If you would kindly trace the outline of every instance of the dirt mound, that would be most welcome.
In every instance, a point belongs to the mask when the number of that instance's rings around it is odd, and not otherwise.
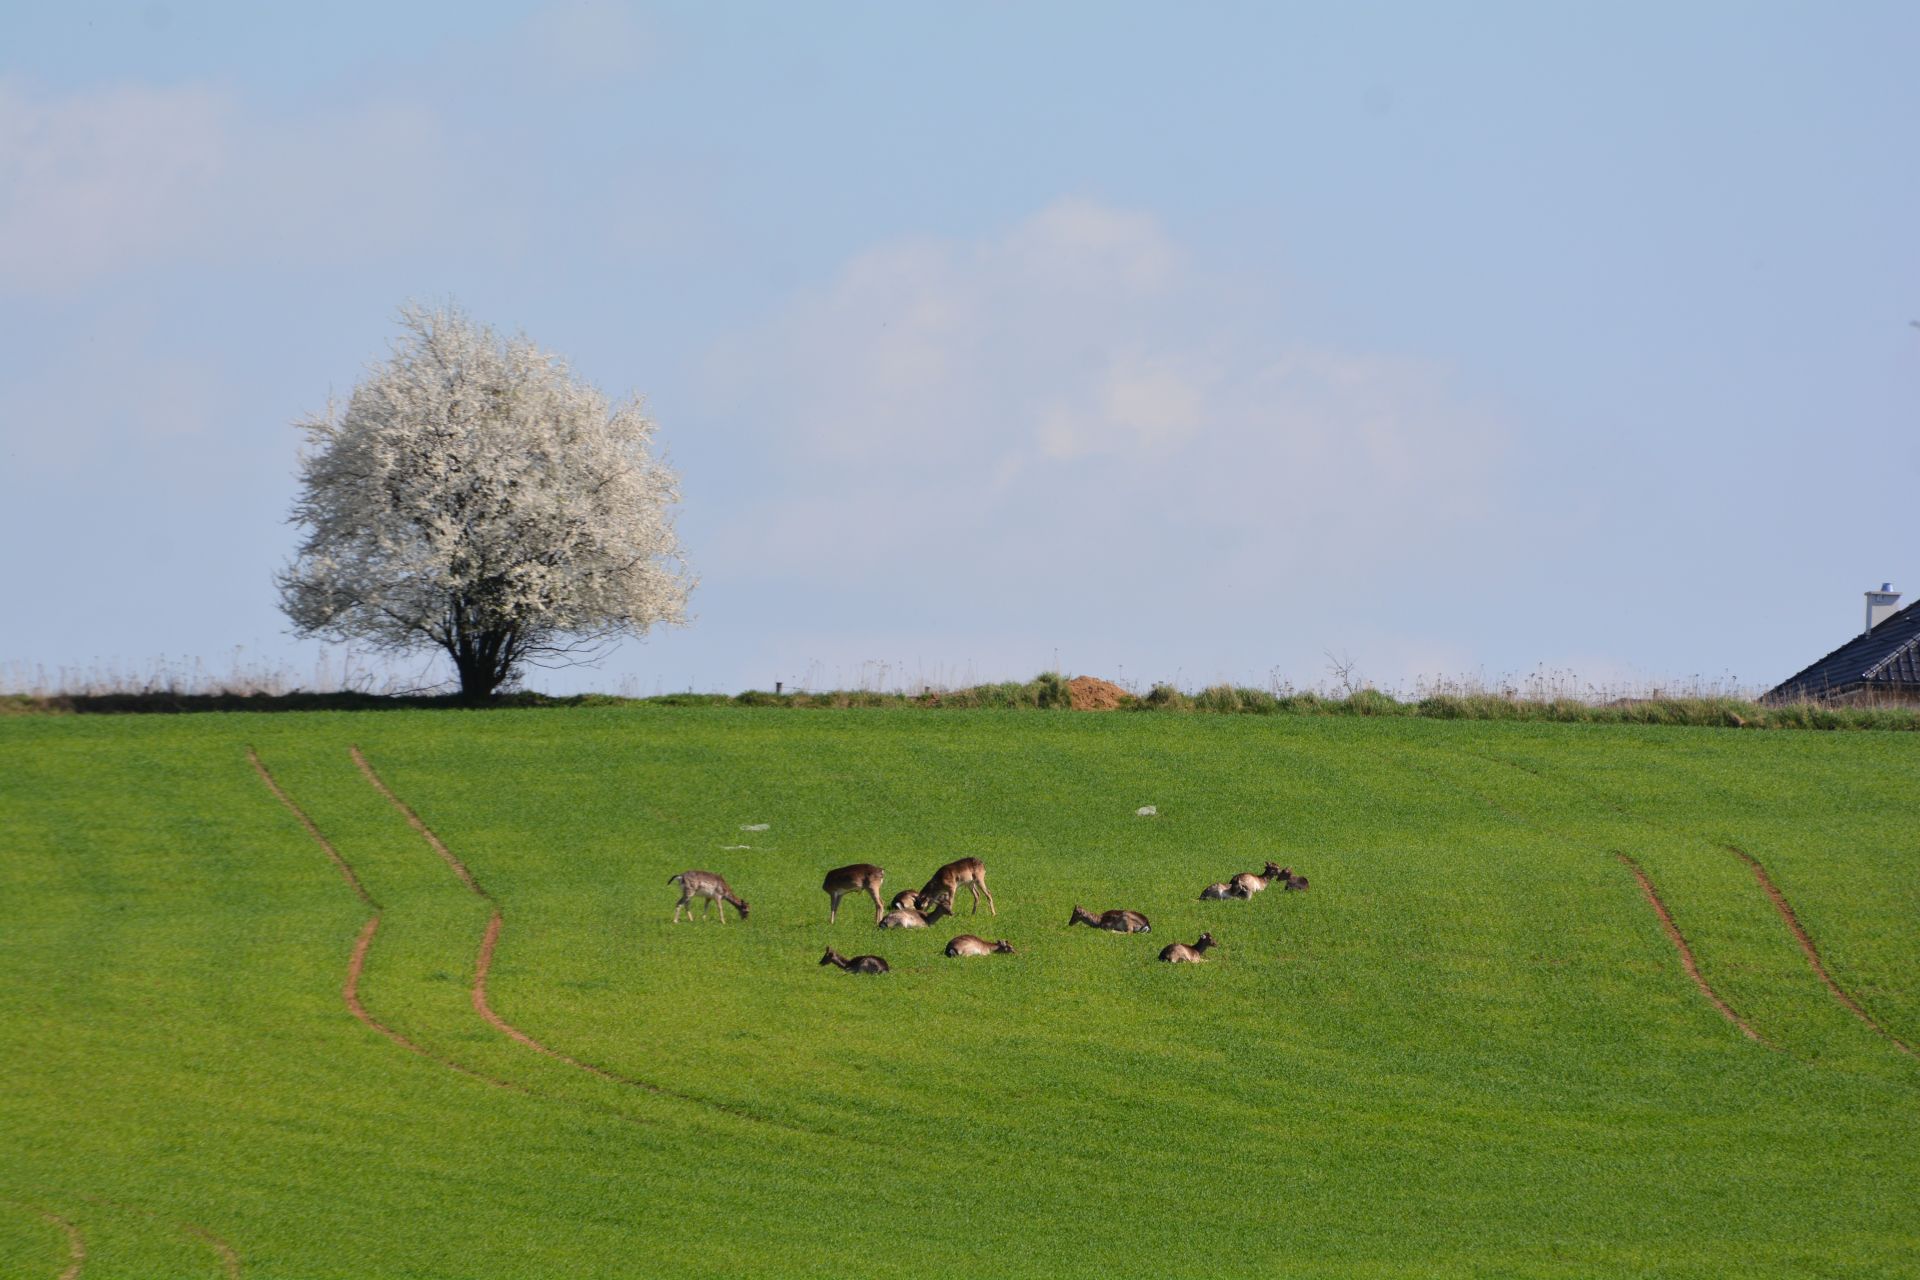
[[[1096,677],[1078,676],[1067,682],[1072,708],[1077,711],[1100,711],[1117,709],[1128,695],[1124,689],[1113,683]]]

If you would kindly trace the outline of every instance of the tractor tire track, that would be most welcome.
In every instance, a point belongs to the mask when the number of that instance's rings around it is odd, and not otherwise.
[[[1724,1001],[1705,979],[1689,945],[1647,874],[1632,857],[1614,850],[1613,855],[1631,870],[1679,955],[1684,969],[1699,989],[1718,1010],[1750,1039],[1766,1048],[1782,1051],[1760,1035]],[[1442,776],[1438,771],[1410,760],[1402,760],[1402,764],[1434,780],[1470,795],[1520,825],[1548,833],[1554,830],[1527,817],[1468,785]],[[1539,771],[1515,762],[1470,751],[1477,758],[1517,769],[1544,780],[1553,780]],[[1622,813],[1642,822],[1646,820],[1621,808]]]
[[[1829,972],[1812,937],[1799,920],[1791,905],[1757,858],[1737,845],[1720,843],[1719,847],[1741,859],[1752,871],[1757,882],[1794,937],[1812,970],[1838,1002],[1869,1028],[1909,1056],[1920,1057],[1920,1052],[1880,1024]],[[1476,752],[1478,758],[1520,770],[1542,780],[1575,787],[1628,819],[1670,837],[1688,841],[1714,842],[1699,834],[1659,822],[1640,813],[1601,791],[1578,784],[1516,761]]]
[[[343,1001],[357,1019],[403,1048],[438,1064],[498,1088],[521,1093],[528,1092],[523,1086],[487,1076],[462,1064],[433,1053],[397,1031],[376,1020],[365,1008],[358,995],[358,986],[367,954],[380,922],[380,916],[376,915],[368,920],[356,941],[342,993]]]
[[[316,843],[322,848],[354,893],[367,905],[377,912],[381,910],[380,904],[373,899],[359,879],[351,866],[324,836],[312,820],[276,781],[254,748],[249,745],[247,757],[265,785],[278,801],[293,814]]]
[[[400,812],[409,824],[462,881],[470,891],[485,900],[492,901],[492,896],[481,887],[471,872],[408,805],[403,802],[382,780],[357,746],[348,746],[349,754],[368,782]]]
[[[170,1226],[212,1248],[220,1257],[224,1273],[231,1280],[239,1280],[242,1274],[241,1261],[237,1252],[229,1242],[196,1223],[170,1219],[151,1209],[94,1195],[84,1195],[79,1198],[96,1205],[125,1212],[135,1213]]]
[[[1701,992],[1726,1019],[1734,1024],[1748,1038],[1768,1048],[1778,1051],[1778,1047],[1759,1035],[1713,988],[1704,977],[1686,940],[1647,874],[1634,858],[1616,850],[1615,857],[1630,869],[1680,957],[1684,970]]]
[[[250,747],[248,753],[253,766],[271,793],[298,818],[308,833],[323,849],[359,898],[374,909],[375,914],[366,921],[354,945],[342,991],[343,1003],[351,1015],[363,1024],[403,1048],[441,1066],[498,1088],[524,1093],[522,1086],[492,1078],[454,1061],[435,1054],[373,1017],[359,997],[358,990],[368,951],[381,921],[381,909],[366,890],[347,862],[324,836],[312,820],[274,779],[254,749]]]
[[[1811,936],[1801,923],[1790,904],[1758,859],[1737,846],[1727,845],[1727,849],[1743,860],[1752,870],[1756,879],[1797,941],[1810,966],[1836,1000],[1862,1022],[1909,1056],[1919,1056],[1913,1047],[1892,1033],[1869,1014],[1860,1003],[1837,982],[1827,969]]]
[[[574,1069],[615,1084],[721,1112],[735,1118],[801,1133],[815,1133],[722,1103],[683,1093],[646,1080],[625,1076],[581,1060],[549,1046],[502,1018],[488,1003],[485,983],[505,920],[497,900],[481,886],[467,867],[417,814],[387,786],[358,747],[349,746],[349,753],[366,780],[396,809],[470,891],[494,907],[477,954],[471,1001],[475,1012],[492,1028],[523,1046]]]
[[[616,1084],[718,1111],[742,1120],[822,1137],[816,1131],[786,1124],[722,1103],[688,1094],[648,1081],[622,1075],[576,1058],[548,1046],[507,1021],[491,1008],[486,995],[486,983],[495,949],[504,924],[501,912],[496,908],[491,917],[478,954],[471,996],[475,1011],[496,1030],[527,1047],[576,1069]]]
[[[15,1201],[7,1201],[17,1207],[29,1211],[64,1233],[68,1244],[68,1265],[59,1275],[58,1280],[77,1280],[82,1273],[87,1256],[85,1237],[76,1224],[64,1217],[42,1207]]]
[[[241,1260],[237,1252],[230,1243],[203,1227],[190,1223],[180,1223],[181,1229],[199,1239],[210,1247],[220,1256],[227,1280],[241,1280],[242,1274]]]

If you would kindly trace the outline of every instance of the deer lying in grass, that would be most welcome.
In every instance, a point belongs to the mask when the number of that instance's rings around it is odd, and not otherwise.
[[[1144,933],[1150,931],[1150,923],[1144,915],[1135,911],[1120,909],[1110,910],[1096,916],[1075,904],[1068,926],[1078,923],[1101,929],[1124,933]]]
[[[1003,954],[1014,954],[1015,950],[1011,944],[1004,940],[989,942],[975,935],[963,934],[952,939],[945,948],[945,955],[950,958],[980,956],[998,953]]]
[[[843,957],[829,946],[819,964],[823,966],[832,964],[847,972],[865,974],[885,974],[890,971],[887,962],[881,957],[874,955],[862,955],[851,958]]]
[[[910,889],[903,889],[890,900],[887,910],[894,911],[904,909],[917,911],[922,909],[920,895],[917,891]]]
[[[940,868],[919,892],[920,900],[928,903],[944,895],[951,904],[957,902],[957,888],[964,883],[972,892],[973,912],[977,913],[980,897],[984,892],[992,914],[998,915],[992,895],[985,885],[984,864],[980,858],[969,857],[954,861]]]
[[[1274,880],[1287,880],[1290,872],[1268,860],[1260,874],[1250,873],[1237,873],[1229,883],[1231,893],[1238,898],[1249,899],[1255,894],[1262,891]]]
[[[1159,961],[1173,963],[1200,963],[1205,961],[1205,952],[1217,944],[1210,932],[1204,932],[1192,946],[1181,943],[1175,943],[1163,948],[1159,955]]]
[[[705,899],[704,912],[710,913],[716,902],[733,905],[743,922],[749,915],[748,903],[734,894],[723,877],[710,872],[699,870],[688,870],[668,878],[668,884],[678,883],[681,887],[681,897],[674,910],[673,922],[679,923],[682,908],[686,909],[689,922],[695,917],[689,903],[696,898]],[[721,922],[725,922],[725,906],[721,905],[719,915]]]
[[[934,901],[931,907],[924,912],[908,907],[899,907],[884,914],[877,922],[877,927],[884,929],[897,928],[923,928],[951,914],[949,899],[943,897]]]
[[[1244,896],[1235,893],[1233,885],[1229,882],[1217,882],[1206,887],[1200,895],[1200,901],[1221,900]]]
[[[1285,882],[1282,887],[1287,891],[1296,891],[1303,892],[1309,890],[1309,881],[1306,876],[1293,874],[1290,869],[1282,868],[1281,875]]]
[[[849,893],[864,892],[870,894],[875,906],[877,922],[885,911],[881,894],[885,873],[882,868],[869,864],[855,864],[828,871],[821,888],[830,895],[830,924],[837,921],[837,909],[841,899]]]

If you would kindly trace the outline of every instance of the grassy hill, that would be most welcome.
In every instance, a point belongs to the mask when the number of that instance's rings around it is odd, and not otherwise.
[[[625,707],[557,710],[0,719],[0,1044],[0,1277],[112,1276],[999,1275],[1487,1276],[1920,1275],[1920,831],[1920,746],[1909,736],[1403,720]],[[887,866],[889,895],[967,852],[984,857],[1000,914],[881,934],[853,902],[829,930],[821,873],[856,860]],[[720,870],[753,906],[747,923],[671,925],[674,871]],[[1202,885],[1273,857],[1312,877],[1312,891],[1202,904]],[[1146,911],[1154,932],[1135,938],[1064,927],[1072,905]],[[947,961],[943,941],[963,930],[1014,940],[1019,955]],[[816,964],[826,943],[890,960],[889,977],[857,978]],[[1208,928],[1222,943],[1204,966],[1157,965],[1159,947]],[[1690,978],[1634,867],[1658,893],[1713,999]],[[350,748],[445,847],[442,854],[358,765]],[[1803,945],[1752,863],[1756,860],[1809,941]]]

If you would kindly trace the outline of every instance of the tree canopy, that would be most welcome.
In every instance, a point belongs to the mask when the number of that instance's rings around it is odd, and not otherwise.
[[[481,698],[514,681],[526,666],[588,661],[624,636],[638,637],[657,624],[683,624],[691,579],[672,527],[678,476],[652,453],[656,428],[636,398],[616,403],[574,375],[564,360],[522,337],[504,338],[455,309],[409,307],[391,356],[354,389],[343,413],[335,406],[298,424],[307,437],[291,521],[309,530],[295,558],[276,578],[283,608],[298,634],[394,651],[439,647],[452,658],[464,696]]]

